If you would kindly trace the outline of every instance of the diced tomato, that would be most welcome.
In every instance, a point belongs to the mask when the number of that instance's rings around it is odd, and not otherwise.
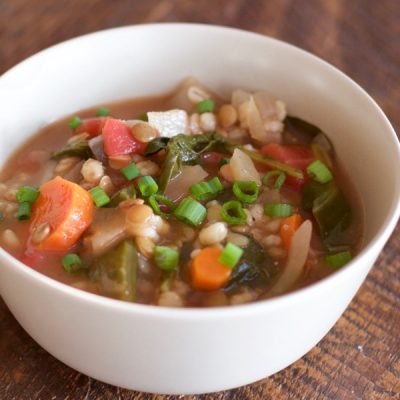
[[[260,150],[263,154],[268,155],[289,166],[294,168],[301,169],[304,173],[304,179],[300,179],[289,176],[287,176],[285,183],[297,190],[301,190],[301,188],[309,179],[306,170],[307,166],[314,161],[314,156],[312,151],[310,148],[303,146],[286,146],[274,143],[272,144],[264,145]]]
[[[103,127],[106,119],[105,117],[96,117],[94,118],[90,118],[84,119],[82,120],[80,125],[74,130],[74,134],[78,134],[86,132],[87,133],[92,137],[99,136],[102,132]]]
[[[104,150],[107,156],[117,156],[135,153],[142,154],[145,150],[148,144],[137,141],[133,136],[130,128],[125,123],[120,120],[111,118],[107,118],[104,124],[102,131],[104,142]]]

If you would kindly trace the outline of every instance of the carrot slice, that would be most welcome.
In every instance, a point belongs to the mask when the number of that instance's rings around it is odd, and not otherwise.
[[[66,251],[74,245],[82,234],[92,222],[93,214],[93,202],[89,193],[78,185],[60,177],[57,177],[45,183],[40,188],[40,194],[33,206],[30,227],[29,231],[30,235],[29,241],[32,246],[40,250],[49,251]],[[37,230],[41,229],[46,223],[50,228],[48,235],[38,242],[35,237],[35,232],[37,238]]]
[[[285,218],[281,221],[280,232],[280,236],[287,251],[290,247],[293,235],[300,226],[303,221],[303,220],[300,214],[294,214],[289,217]]]
[[[206,247],[199,252],[194,259],[191,266],[192,284],[196,289],[205,290],[215,290],[223,287],[227,283],[232,272],[232,270],[218,261],[219,257],[223,251],[216,247]]]

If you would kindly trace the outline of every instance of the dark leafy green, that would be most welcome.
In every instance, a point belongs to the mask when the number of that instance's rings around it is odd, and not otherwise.
[[[58,160],[65,157],[78,157],[82,159],[87,159],[93,157],[93,154],[89,146],[88,141],[84,139],[81,139],[74,142],[67,144],[59,150],[52,153],[51,158],[55,160]]]
[[[207,151],[226,151],[226,140],[220,135],[215,133],[207,135],[204,134],[192,136],[181,134],[174,136],[167,141],[168,138],[157,138],[149,143],[146,155],[154,154],[163,149],[167,150],[159,182],[159,186],[161,193],[165,190],[169,182],[181,172],[182,165],[192,165],[200,162],[200,155]]]
[[[234,270],[225,288],[226,292],[234,292],[244,286],[255,288],[261,287],[265,288],[271,283],[272,279],[276,273],[277,269],[272,258],[267,254],[262,246],[254,239],[249,237],[249,243],[244,252],[237,266]]]
[[[112,297],[128,301],[135,301],[136,295],[136,286],[138,259],[137,250],[133,239],[126,239],[121,242],[111,250],[104,254],[94,259],[90,266],[89,274],[90,278],[98,283],[101,287],[103,293]]]
[[[345,197],[334,181],[323,184],[314,181],[306,184],[302,190],[302,206],[307,210],[311,211],[318,225],[319,231],[325,245],[330,251],[335,251],[348,248],[348,243],[352,241],[347,230],[351,221],[351,209]]]

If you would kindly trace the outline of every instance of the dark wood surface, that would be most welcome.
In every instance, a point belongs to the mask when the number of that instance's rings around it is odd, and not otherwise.
[[[169,0],[146,0],[140,1],[118,0],[0,0],[0,74],[26,57],[48,46],[69,38],[97,30],[130,24],[164,21],[171,22],[179,21],[209,23],[237,27],[273,36],[297,45],[318,55],[341,69],[366,89],[382,107],[398,132],[400,127],[399,109],[400,99],[400,0],[276,0],[272,1],[250,0],[209,1]],[[376,399],[400,399],[400,262],[398,257],[400,246],[400,232],[397,228],[367,279],[347,310],[329,334],[308,354],[285,370],[254,384],[234,390],[212,394],[186,397],[193,400],[286,399],[331,400]],[[160,396],[134,392],[107,385],[82,375],[60,363],[42,349],[24,332],[0,298],[0,400],[21,399],[178,399],[184,396]]]

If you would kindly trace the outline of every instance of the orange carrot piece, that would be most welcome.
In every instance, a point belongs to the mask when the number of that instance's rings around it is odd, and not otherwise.
[[[223,287],[227,283],[232,272],[232,270],[218,261],[221,254],[222,250],[216,247],[206,247],[199,252],[194,259],[191,267],[192,283],[195,288],[201,290],[215,290]]]
[[[78,240],[84,231],[88,228],[92,221],[93,215],[93,200],[88,192],[78,185],[62,178],[59,176],[43,184],[40,188],[40,194],[33,206],[30,227],[30,237],[29,241],[32,246],[40,250],[49,251],[66,251],[72,247]],[[46,224],[50,227],[50,233],[38,243],[34,236],[35,232]]]
[[[298,229],[303,221],[303,220],[300,214],[294,214],[289,217],[285,218],[281,221],[280,232],[280,236],[287,251],[290,247],[292,238],[297,229]]]

